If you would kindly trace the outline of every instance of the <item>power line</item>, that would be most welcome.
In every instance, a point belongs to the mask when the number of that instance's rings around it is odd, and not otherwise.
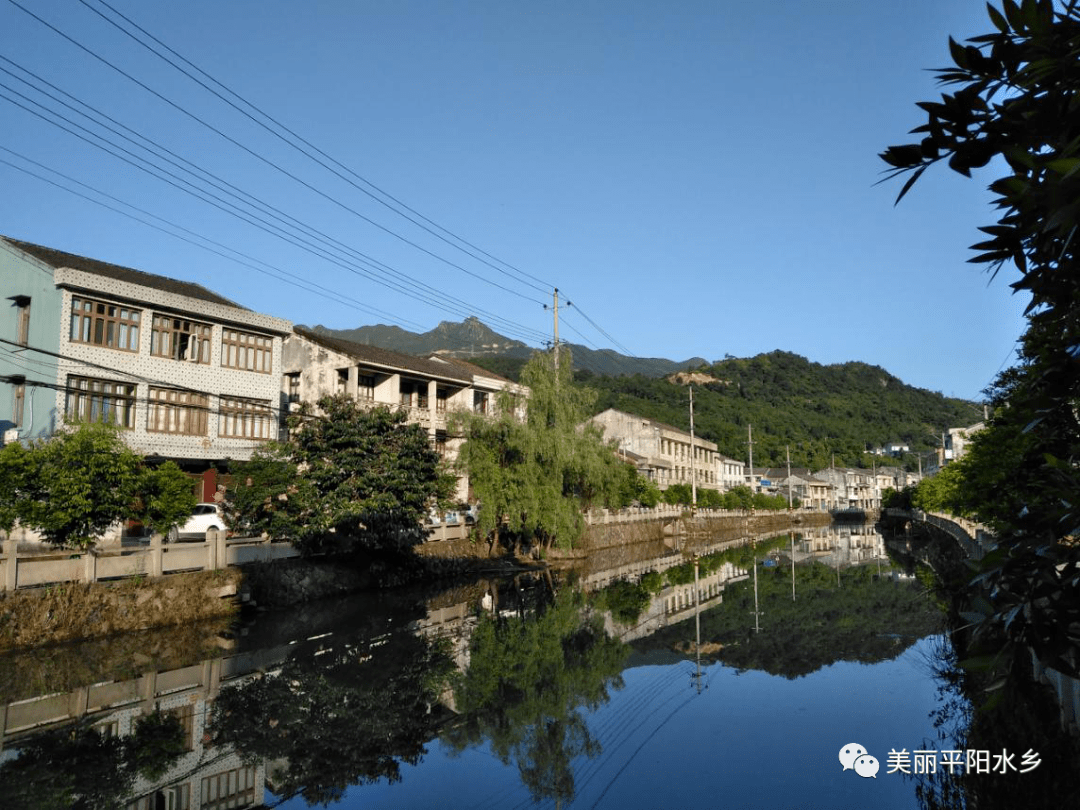
[[[506,271],[452,242],[386,202],[387,199],[459,242],[521,275],[545,286],[522,282],[540,292],[547,293],[553,285],[519,269],[487,252],[430,219],[352,170],[243,97],[196,65],[142,27],[103,0],[98,1],[117,16],[228,94],[291,137],[287,138],[273,128],[261,121],[154,48],[84,0],[79,0],[83,5],[155,55],[262,128],[380,204],[454,248],[461,251],[505,275],[509,275]],[[386,198],[385,200],[343,175],[338,168]],[[297,145],[297,141],[334,165],[328,165],[305,149]]]
[[[79,0],[88,9],[109,23],[127,36],[183,74],[241,114],[372,199],[423,229],[428,233],[503,274],[510,275],[490,262],[484,260],[479,256],[461,248],[438,234],[415,219],[402,213],[384,200],[369,192],[367,189],[362,188],[342,173],[342,170],[385,197],[454,239],[525,277],[530,278],[541,284],[548,284],[541,279],[527,273],[494,256],[443,227],[408,206],[390,194],[372,183],[331,157],[265,112],[236,93],[166,45],[159,39],[155,37],[125,15],[118,11],[103,0],[100,3],[114,14],[170,53],[173,54],[176,58],[189,66],[211,82],[221,88],[224,92],[236,99],[245,106],[253,110],[260,116],[268,121],[274,126],[272,127],[259,120],[201,80],[176,62],[166,56],[138,36],[108,16],[86,3],[85,0]],[[81,43],[14,0],[8,1],[16,7],[59,36],[130,81],[142,87],[146,91],[176,110],[195,121],[253,157],[309,189],[323,198],[362,219],[375,227],[425,253],[433,258],[489,284],[490,284],[523,298],[533,301],[534,303],[542,303],[519,292],[492,281],[467,269],[424,247],[365,216],[364,215],[322,191],[290,171],[264,157],[257,152],[163,95]],[[612,338],[612,336],[583,311],[582,315],[601,334],[627,354],[633,355],[624,347]],[[434,301],[431,298],[412,296],[430,305],[439,307],[457,315],[471,314],[467,308],[466,311],[456,310],[440,304],[437,297]],[[255,216],[244,212],[244,215],[238,214],[235,210],[226,211],[263,230],[267,230],[265,219],[262,226],[252,223],[248,216]],[[381,272],[384,269],[392,273],[398,272],[363,254],[357,254],[363,257],[360,261],[373,262]],[[269,206],[248,195],[249,199],[244,201],[246,205],[257,205],[266,210]],[[504,320],[492,313],[482,313],[486,320],[499,324]],[[342,266],[341,261],[331,259],[308,244],[309,247],[301,249],[314,249],[321,258]],[[546,292],[544,288],[520,279],[512,279],[531,287],[532,289]],[[310,232],[314,230],[293,218],[295,225],[289,225],[289,227],[298,227]],[[282,236],[281,233],[273,234],[297,246],[296,237]],[[187,193],[195,194],[196,197],[206,202],[207,200],[199,195],[210,193],[202,190],[196,193],[187,189],[182,189]],[[405,293],[399,288],[393,286],[393,283],[371,279],[397,291]],[[527,330],[535,333],[531,335],[526,339],[537,340],[542,338],[539,337],[543,333],[535,332],[535,330]],[[451,296],[444,297],[457,301],[458,305],[468,307],[469,305]],[[500,328],[521,328],[512,322],[508,322],[506,326],[500,326]],[[214,177],[193,164],[191,164],[200,173]],[[416,280],[406,277],[407,283],[419,284]],[[214,178],[232,188],[237,188],[219,178]],[[154,143],[155,148],[174,154]],[[371,274],[361,270],[360,274],[371,278]],[[311,151],[297,145],[296,141],[310,148]],[[276,127],[290,137],[286,137],[276,130],[273,127]],[[315,155],[323,156],[332,166]],[[163,180],[159,175],[156,175],[150,170],[151,175]],[[211,181],[211,184],[221,189],[221,186]],[[177,180],[186,184],[190,181],[178,179]],[[271,214],[275,219],[280,219],[277,214]],[[144,171],[149,171],[140,165],[138,167]],[[199,177],[199,182],[209,182]],[[354,269],[346,267],[350,272],[356,272]],[[48,121],[53,124],[59,126],[54,121]],[[340,167],[341,171],[338,171],[334,166]],[[351,250],[343,246],[340,249]],[[106,118],[102,113],[94,111]],[[99,134],[92,137],[100,138]],[[165,172],[175,177],[171,172]],[[220,200],[216,195],[211,194],[214,197]],[[53,115],[56,115],[54,111],[50,111]],[[159,172],[162,169],[155,167]],[[145,150],[145,146],[139,146]],[[112,153],[114,157],[118,156]],[[301,239],[302,242],[307,240]],[[575,330],[580,335],[582,334]],[[271,209],[277,211],[278,209]]]
[[[98,189],[94,188],[0,145],[0,150],[6,152],[115,202],[188,234],[193,238],[174,233],[125,211],[67,187],[1,158],[0,163],[56,188],[121,215],[199,248],[324,298],[356,308],[397,323],[423,329],[421,325],[371,307],[357,300],[312,282],[302,281],[299,276],[235,250],[183,227],[123,201]],[[222,249],[217,250],[194,240],[201,239]],[[242,259],[227,255],[221,250],[233,252]]]
[[[282,213],[286,217],[299,224],[295,227],[315,234],[314,239],[328,244],[340,254],[336,256],[302,236],[295,236],[282,232],[279,227],[252,213],[238,209],[231,203],[216,194],[203,190],[172,172],[164,170],[143,158],[91,131],[69,119],[5,85],[0,84],[4,88],[36,107],[65,122],[107,145],[94,142],[38,112],[0,93],[0,96],[29,113],[177,189],[192,196],[265,232],[354,273],[365,277],[391,289],[453,314],[466,316],[479,312],[488,320],[529,340],[543,339],[544,333],[524,327],[500,316],[474,307],[463,300],[441,292],[361,252],[357,251]],[[44,92],[33,88],[87,119],[86,114],[74,109],[68,104]],[[239,192],[255,201],[255,205],[274,211],[279,210],[243,193]],[[120,137],[149,152],[147,147],[134,143],[130,138],[107,127]],[[169,160],[175,167],[189,174],[193,173],[173,161]],[[138,137],[158,148],[167,151],[152,141],[134,133]],[[351,253],[360,258],[354,259],[340,256],[342,252]],[[388,275],[389,279],[373,275],[373,271]],[[356,266],[354,261],[372,268],[368,270]],[[442,298],[457,305],[452,307],[444,303]],[[97,113],[93,108],[76,99],[79,103]],[[32,76],[34,74],[17,65],[15,66]],[[53,88],[71,98],[75,98],[57,88]],[[0,71],[13,75],[8,71],[0,66]],[[113,149],[118,150],[129,157],[117,154]],[[163,177],[157,172],[163,172],[169,177]],[[271,214],[276,219],[283,221],[281,217]],[[231,196],[237,196],[231,192],[224,191]],[[26,84],[25,80],[14,77]],[[205,174],[209,173],[194,167]]]
[[[435,259],[466,274],[521,298],[539,304],[543,302],[476,273],[426,248],[377,222],[328,194],[233,138],[182,106],[163,95],[29,10],[15,0],[7,1],[70,43],[179,112],[216,134],[252,157],[303,186],[332,204]]]

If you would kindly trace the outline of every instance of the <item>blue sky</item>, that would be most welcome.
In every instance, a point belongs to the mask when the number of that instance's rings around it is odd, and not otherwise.
[[[994,171],[968,180],[944,170],[928,173],[898,207],[892,206],[900,183],[882,184],[879,153],[921,122],[915,102],[939,95],[929,69],[947,64],[947,36],[966,37],[988,30],[984,3],[967,0],[777,0],[773,2],[349,2],[345,0],[140,3],[133,0],[16,0],[64,35],[0,0],[0,234],[206,285],[253,309],[301,323],[343,328],[390,322],[418,332],[473,313],[502,333],[536,345],[551,333],[550,287],[575,305],[560,312],[560,338],[647,356],[722,358],[784,349],[823,363],[857,360],[879,365],[912,385],[975,399],[1006,361],[1023,326],[1024,299],[1010,293],[1011,269],[990,284],[967,250],[993,216],[986,187]],[[212,174],[220,197],[241,191],[273,209],[260,229],[127,164],[17,106],[40,104],[101,132],[18,80],[44,81],[117,121],[109,127],[153,141],[183,166]],[[92,10],[126,24],[116,11],[324,153],[322,168],[144,49]],[[199,243],[212,239],[220,256],[51,185],[43,177]],[[373,199],[380,196],[347,169],[409,206],[419,227]],[[279,238],[285,222],[302,222],[307,249]],[[394,290],[374,282],[395,271]]]

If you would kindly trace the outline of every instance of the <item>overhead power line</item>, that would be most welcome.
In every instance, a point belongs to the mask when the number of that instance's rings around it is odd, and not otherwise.
[[[260,120],[149,44],[84,0],[78,0],[86,7],[162,60],[262,128],[381,205],[449,245],[503,274],[513,278],[506,270],[461,247],[464,245],[523,277],[517,280],[542,293],[548,292],[554,285],[526,272],[478,247],[452,231],[435,222],[331,156],[205,71],[103,0],[99,0],[101,5],[211,83],[265,120]],[[398,206],[424,222],[420,222],[393,206]],[[536,282],[542,286],[530,283],[528,279]],[[447,236],[462,244],[450,241]]]
[[[14,0],[7,1],[70,43],[185,116],[227,141],[253,158],[289,178],[332,204],[429,256],[472,277],[519,297],[539,304],[543,302],[472,271],[430,250],[368,217],[267,158],[224,132],[125,71]]]

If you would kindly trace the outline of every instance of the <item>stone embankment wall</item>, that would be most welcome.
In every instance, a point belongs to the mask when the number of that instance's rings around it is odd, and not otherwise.
[[[236,567],[222,570],[176,574],[161,578],[138,578],[115,583],[68,583],[33,589],[0,592],[0,652],[11,649],[97,638],[155,627],[187,624],[236,614],[236,596],[242,575]]]
[[[730,515],[645,521],[588,526],[579,551],[587,553],[618,546],[667,539],[675,546],[676,538],[680,547],[691,547],[705,540],[710,544],[773,532],[799,531],[802,526],[828,526],[832,520],[828,513],[816,512],[797,513],[790,515],[786,512],[770,512],[751,515]]]

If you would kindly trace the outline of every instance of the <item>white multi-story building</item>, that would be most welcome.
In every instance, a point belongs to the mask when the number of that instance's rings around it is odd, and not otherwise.
[[[737,479],[738,484],[744,483],[742,465],[719,455],[716,444],[695,436],[692,441],[689,433],[657,421],[609,408],[589,420],[603,429],[605,440],[615,442],[617,451],[636,464],[640,472],[663,489],[675,484],[689,484],[696,479],[697,486],[721,491],[725,489],[723,482]]]
[[[0,273],[11,308],[0,315],[0,389],[0,408],[11,403],[7,413],[0,412],[5,441],[47,437],[60,425],[77,420],[108,420],[118,425],[127,444],[145,456],[176,460],[187,472],[203,475],[202,499],[214,497],[217,469],[228,459],[247,459],[259,444],[278,437],[281,403],[280,391],[282,339],[292,328],[288,321],[251,311],[195,283],[181,281],[0,236]]]
[[[284,340],[282,393],[289,403],[314,402],[327,395],[343,394],[371,407],[384,406],[405,411],[408,421],[423,426],[427,431],[434,447],[449,460],[454,460],[461,441],[449,432],[448,416],[455,410],[491,414],[498,413],[500,392],[507,391],[522,417],[526,404],[528,389],[478,366],[458,359],[436,356],[422,358],[337,338],[298,327]],[[459,481],[458,500],[468,500],[467,478]]]

